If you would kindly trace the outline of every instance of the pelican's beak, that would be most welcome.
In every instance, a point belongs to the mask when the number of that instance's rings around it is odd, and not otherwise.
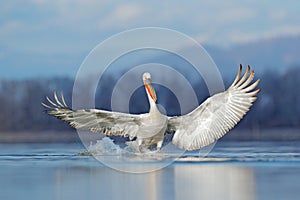
[[[153,100],[155,103],[157,101],[156,94],[154,89],[153,86],[147,83],[144,84],[146,89],[150,96]]]

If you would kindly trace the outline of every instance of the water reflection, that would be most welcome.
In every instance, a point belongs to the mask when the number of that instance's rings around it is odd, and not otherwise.
[[[174,166],[175,192],[176,199],[231,199],[231,200],[235,199],[240,200],[238,199],[250,200],[255,199],[255,179],[254,174],[252,169],[243,167],[222,165],[191,165],[187,166],[183,165]]]
[[[255,199],[255,181],[253,172],[250,168],[228,165],[215,165],[177,164],[152,173],[140,174],[132,174],[119,172],[106,167],[74,167],[61,169],[57,169],[55,173],[55,193],[57,199],[81,199],[86,198],[91,199],[93,198],[108,199],[250,199]]]

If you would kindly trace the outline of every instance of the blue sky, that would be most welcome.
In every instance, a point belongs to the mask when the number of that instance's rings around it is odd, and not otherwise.
[[[282,1],[263,0],[259,1],[240,1],[236,0],[220,1],[191,1],[182,3],[182,1],[102,1],[66,0],[62,1],[34,0],[23,1],[12,0],[1,2],[0,11],[0,67],[1,71],[0,78],[6,78],[57,75],[63,75],[74,76],[81,63],[90,50],[100,42],[112,35],[128,29],[147,26],[155,26],[169,28],[182,32],[192,37],[201,43],[228,48],[238,44],[276,37],[300,35],[300,2],[296,0]]]

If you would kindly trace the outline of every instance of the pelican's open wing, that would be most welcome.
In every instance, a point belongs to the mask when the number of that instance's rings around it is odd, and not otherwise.
[[[42,103],[44,107],[48,108],[47,113],[56,117],[66,122],[71,126],[77,129],[82,130],[89,130],[93,132],[101,132],[107,135],[117,135],[121,136],[128,137],[132,139],[136,136],[140,124],[140,120],[143,115],[136,115],[116,112],[104,111],[106,110],[91,109],[73,110],[68,107],[65,102],[63,95],[61,95],[61,102],[58,98],[56,92],[54,92],[54,97],[55,101],[53,101],[47,97],[46,97],[49,103],[49,105]]]
[[[186,115],[178,117],[170,117],[168,121],[168,131],[175,131],[172,142],[180,148],[188,150],[194,150],[209,145],[224,135],[240,121],[250,108],[257,97],[255,96],[259,93],[260,89],[254,90],[260,81],[258,80],[252,84],[250,84],[254,77],[254,71],[250,72],[250,66],[248,66],[246,71],[242,78],[240,78],[242,67],[241,65],[237,75],[231,86],[225,91],[212,96],[205,101],[198,107],[190,113]]]

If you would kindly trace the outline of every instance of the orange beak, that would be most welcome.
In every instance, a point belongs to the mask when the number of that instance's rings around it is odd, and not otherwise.
[[[157,99],[156,96],[156,95],[152,88],[153,87],[148,86],[150,85],[146,83],[144,84],[146,89],[150,96],[153,100],[155,103]]]

